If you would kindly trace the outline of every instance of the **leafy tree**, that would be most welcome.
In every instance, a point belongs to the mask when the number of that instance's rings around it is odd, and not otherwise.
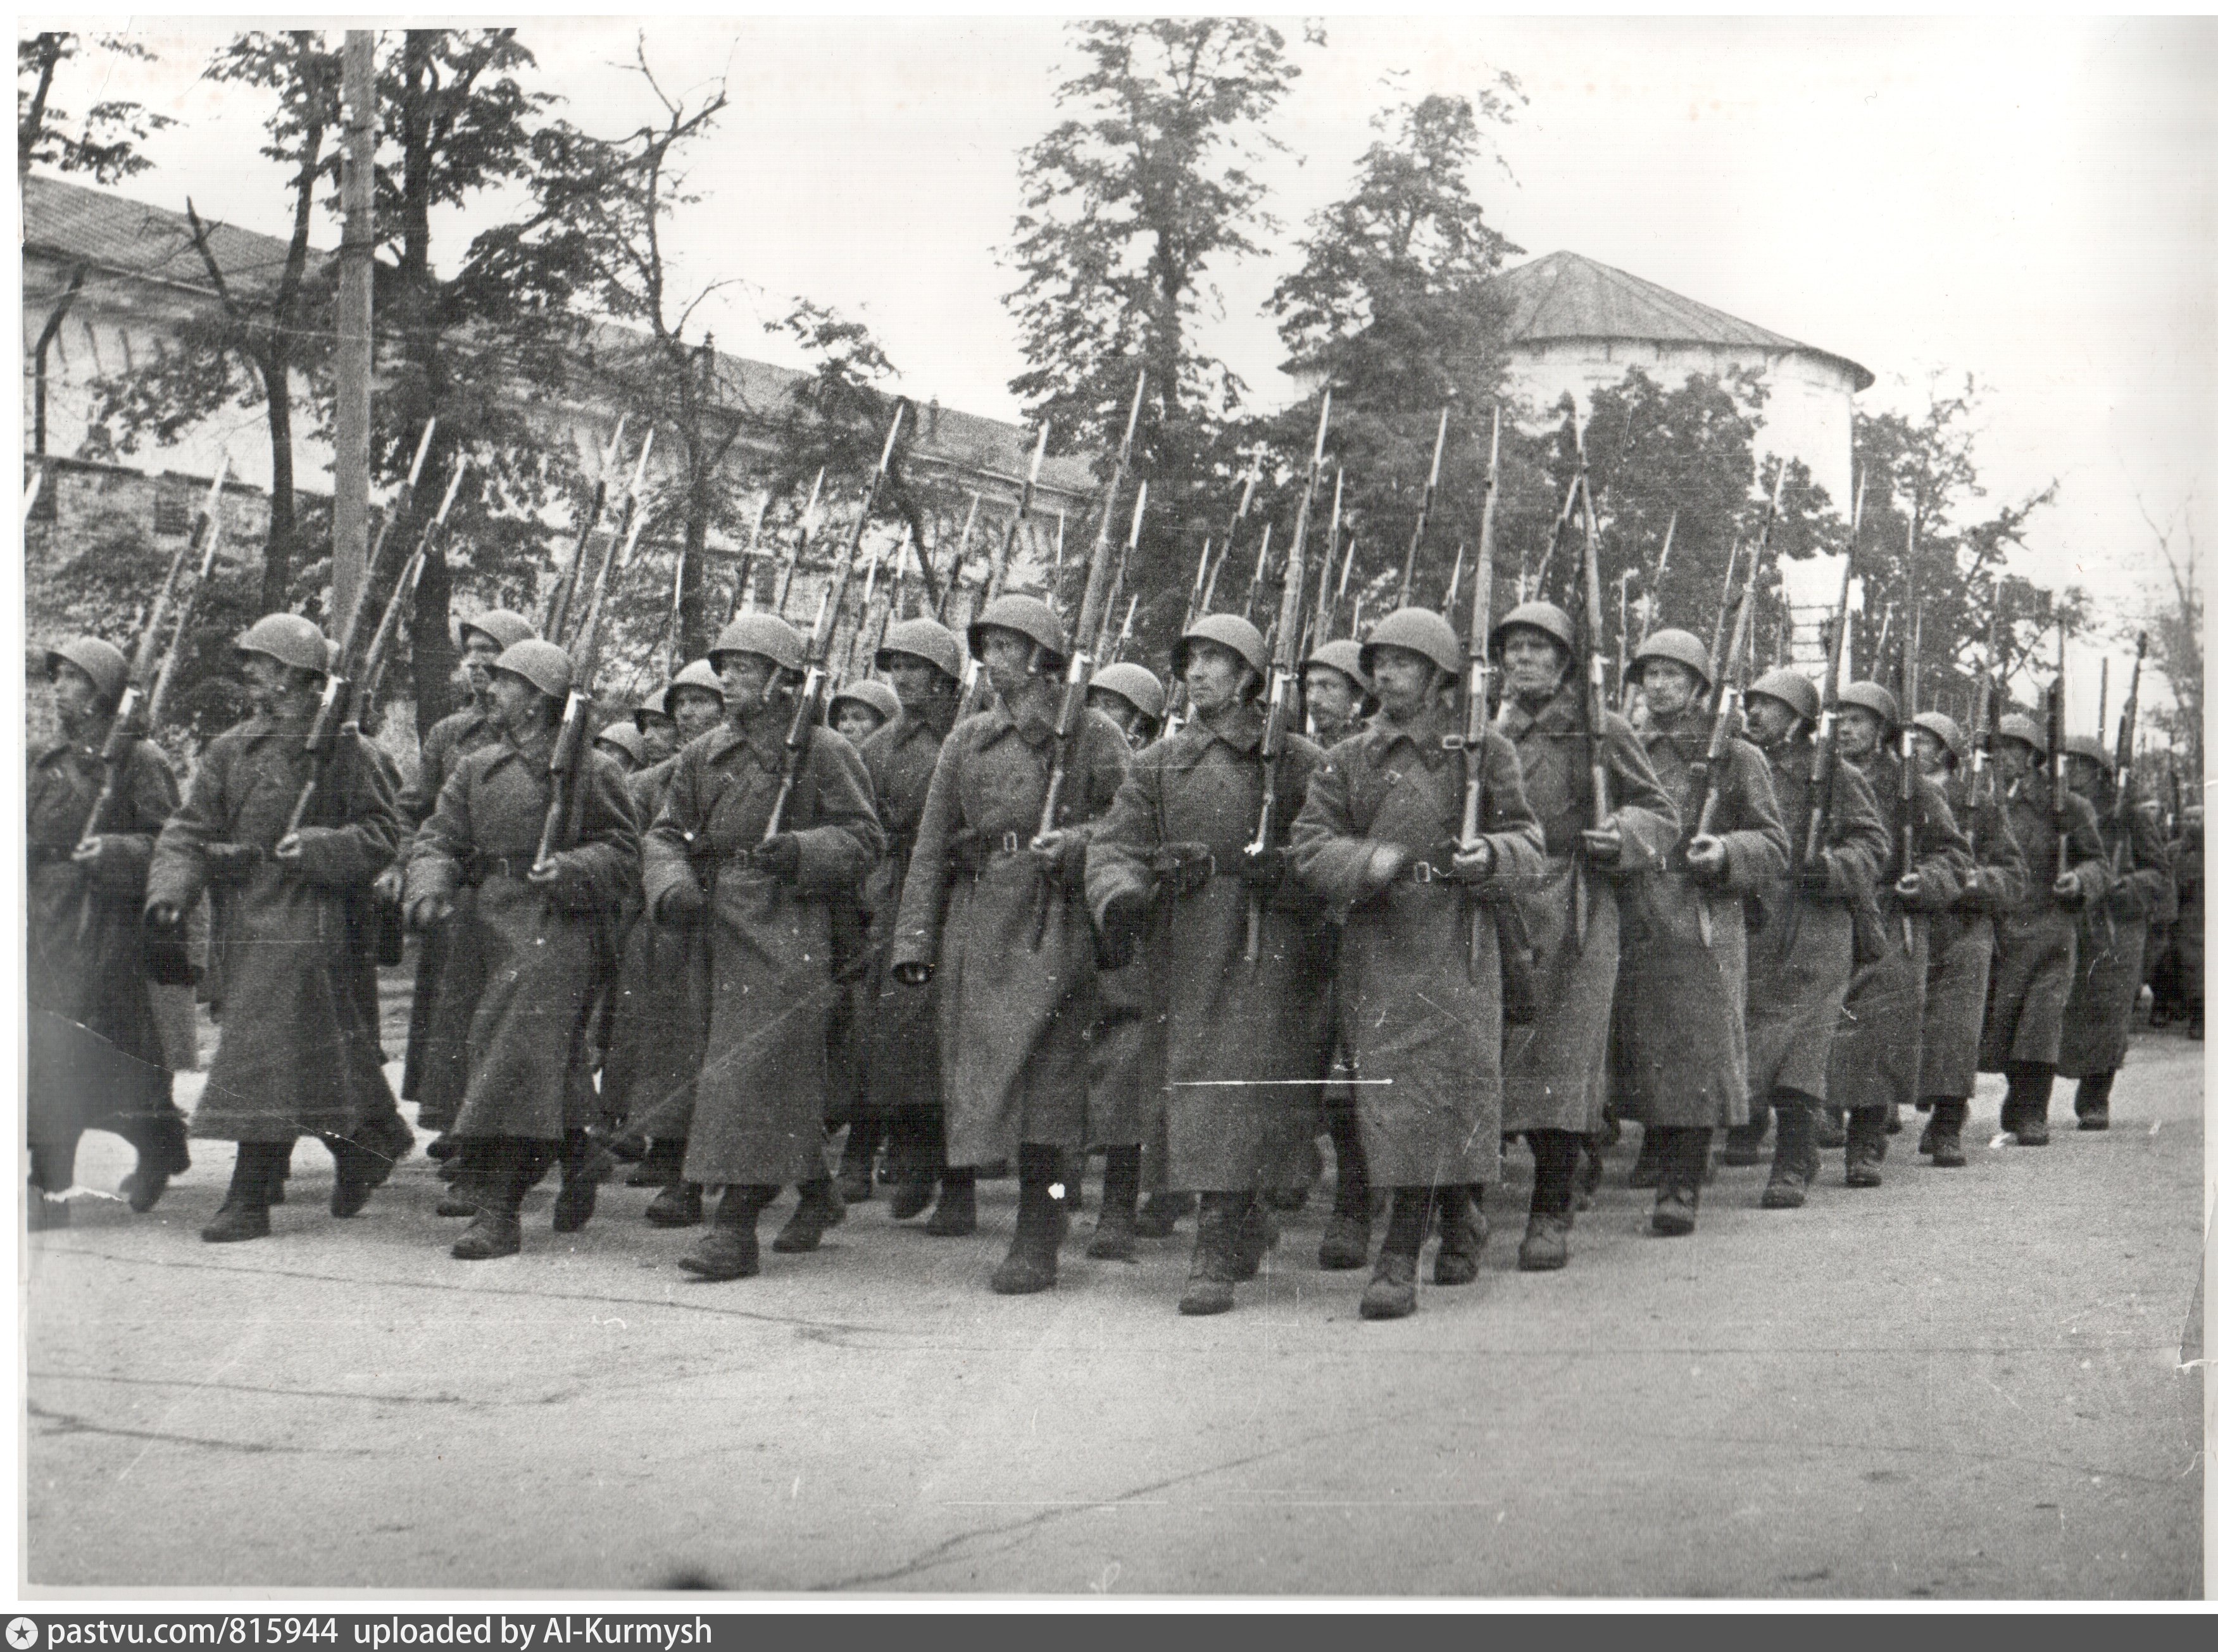
[[[81,122],[52,100],[61,65],[79,57],[88,41],[102,53],[142,60],[152,60],[153,53],[123,34],[105,34],[86,36],[69,32],[40,32],[18,40],[18,177],[36,164],[63,173],[84,172],[103,185],[112,183],[153,165],[138,147],[153,133],[177,124],[174,119],[128,100],[102,100],[90,105]]]
[[[2191,496],[2161,525],[2137,499],[2166,570],[2166,585],[2151,604],[2146,617],[2153,664],[2170,685],[2174,704],[2168,708],[2150,707],[2143,726],[2163,731],[2169,745],[2184,749],[2179,769],[2193,786],[2203,773],[2203,599],[2199,580],[2199,557],[2190,512]]]

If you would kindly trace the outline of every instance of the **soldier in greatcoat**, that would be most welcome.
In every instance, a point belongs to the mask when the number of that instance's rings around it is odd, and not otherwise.
[[[596,988],[610,970],[617,924],[638,878],[638,836],[625,777],[613,761],[592,750],[582,754],[552,853],[542,865],[536,860],[554,794],[549,760],[573,672],[569,655],[554,644],[530,638],[506,648],[495,662],[490,705],[499,739],[465,755],[449,778],[431,820],[418,832],[405,882],[408,913],[418,927],[445,923],[485,966],[485,983],[462,1031],[467,1082],[452,1132],[465,1151],[474,1219],[451,1249],[457,1259],[477,1260],[517,1253],[521,1241],[519,1214],[524,1194],[558,1161],[563,1175],[553,1222],[555,1232],[574,1232],[591,1218],[596,1199],[586,1133],[595,1106],[592,1081]]]
[[[1514,747],[1490,729],[1478,754],[1463,751],[1453,689],[1465,661],[1462,644],[1440,615],[1407,608],[1382,619],[1363,647],[1362,663],[1381,707],[1368,729],[1334,747],[1312,777],[1291,843],[1296,875],[1346,913],[1336,1010],[1341,1038],[1358,1072],[1357,1105],[1370,1177],[1393,1191],[1387,1232],[1360,1308],[1364,1318],[1399,1318],[1416,1311],[1417,1256],[1426,1236],[1437,1188],[1450,1189],[1435,1283],[1471,1278],[1480,1236],[1471,1221],[1468,1188],[1494,1181],[1501,1167],[1502,979],[1496,913],[1490,902],[1543,875],[1542,827],[1526,800]],[[1483,801],[1479,838],[1467,849],[1460,840],[1467,762],[1478,762]]]
[[[914,987],[937,978],[950,1184],[979,1166],[1014,1157],[1020,1189],[1016,1234],[992,1284],[1002,1295],[1050,1289],[1069,1218],[1063,1197],[1065,1162],[1086,1146],[1086,1033],[1095,1014],[1094,937],[1082,895],[1086,843],[1124,777],[1129,748],[1115,726],[1096,711],[1081,715],[1051,828],[1039,831],[1056,755],[1053,736],[1070,645],[1060,618],[1037,597],[1001,596],[970,626],[970,646],[989,677],[998,703],[955,727],[937,758],[900,901],[892,965],[897,981]]]
[[[2169,847],[2178,903],[2171,946],[2186,1023],[2186,1036],[2191,1042],[2203,1039],[2204,958],[2203,808],[2191,805],[2180,812],[2179,833]]]
[[[1546,871],[1516,895],[1524,986],[1509,1030],[1504,1061],[1503,1135],[1523,1135],[1533,1156],[1535,1180],[1518,1265],[1527,1271],[1565,1266],[1583,1139],[1602,1129],[1612,1004],[1619,963],[1618,882],[1663,865],[1679,840],[1680,820],[1631,726],[1614,712],[1604,712],[1602,755],[1608,773],[1608,816],[1597,819],[1582,690],[1570,678],[1577,636],[1570,616],[1552,603],[1536,602],[1515,607],[1495,628],[1490,645],[1499,661],[1503,692],[1496,728],[1515,747],[1528,803],[1541,821],[1546,845]],[[1583,932],[1574,929],[1575,906],[1585,906]]]
[[[1755,894],[1748,946],[1747,1038],[1751,1123],[1729,1131],[1725,1162],[1758,1161],[1766,1108],[1778,1123],[1773,1160],[1761,1203],[1765,1209],[1800,1209],[1818,1166],[1814,1135],[1818,1111],[1826,1102],[1828,1062],[1854,966],[1854,909],[1864,900],[1889,848],[1870,789],[1861,771],[1843,761],[1831,764],[1821,795],[1815,778],[1819,759],[1811,731],[1821,711],[1818,689],[1800,673],[1781,667],[1752,683],[1745,703],[1750,739],[1764,753],[1794,864]],[[1822,840],[1806,861],[1812,814],[1823,806]]]
[[[1161,732],[1168,697],[1161,680],[1143,666],[1132,662],[1118,662],[1099,669],[1089,683],[1086,704],[1113,722],[1136,752],[1154,741]]]
[[[1180,1313],[1207,1315],[1231,1309],[1235,1284],[1255,1274],[1269,1237],[1269,1221],[1257,1197],[1292,1137],[1314,1118],[1314,1087],[1324,1074],[1323,902],[1289,876],[1285,841],[1323,752],[1299,734],[1288,733],[1276,768],[1273,838],[1261,853],[1252,853],[1262,800],[1264,713],[1256,703],[1270,668],[1263,638],[1251,622],[1224,614],[1203,617],[1174,646],[1172,668],[1186,684],[1193,717],[1174,737],[1142,751],[1089,846],[1085,882],[1107,962],[1131,958],[1143,932],[1160,937],[1151,955],[1130,964],[1168,983],[1164,1057],[1160,1072],[1169,1188],[1200,1196],[1199,1233]],[[1252,913],[1257,930],[1254,960],[1247,956]]]
[[[2143,811],[2128,807],[2121,821],[2111,757],[2100,740],[2079,735],[2066,740],[2070,783],[2094,811],[2110,875],[2103,896],[2084,906],[2079,917],[2079,947],[2072,990],[2065,1014],[2058,1067],[2060,1075],[2077,1080],[2073,1109],[2081,1131],[2108,1129],[2110,1099],[2116,1072],[2125,1060],[2133,1017],[2144,973],[2143,965],[2151,913],[2174,900],[2170,857],[2159,826]]]
[[[711,971],[710,1012],[683,1171],[685,1181],[724,1189],[711,1228],[680,1266],[711,1281],[751,1277],[760,1268],[755,1228],[761,1211],[789,1185],[800,1188],[798,1208],[772,1244],[784,1253],[812,1252],[844,1210],[824,1155],[830,1024],[837,993],[832,933],[833,898],[853,895],[884,847],[861,758],[843,738],[822,726],[805,732],[789,789],[784,783],[795,693],[805,667],[802,639],[770,614],[738,615],[720,634],[709,655],[725,689],[725,724],[682,749],[645,850],[644,899],[655,922],[701,928]],[[782,795],[785,802],[775,834],[768,830]]]
[[[834,906],[834,945],[841,991],[837,999],[830,1034],[827,1130],[835,1134],[845,1126],[845,1139],[836,1175],[844,1204],[864,1203],[874,1198],[878,1154],[887,1137],[887,1117],[864,1086],[871,964],[868,899],[842,899]],[[845,683],[827,703],[826,722],[860,752],[865,741],[900,715],[899,696],[887,682],[864,678]]]
[[[612,1144],[620,1155],[640,1159],[629,1185],[659,1189],[643,1212],[649,1224],[672,1228],[700,1225],[703,1211],[702,1187],[683,1176],[693,1098],[709,1019],[709,968],[700,928],[640,921],[627,931],[615,990],[609,1058],[602,1085],[602,1108],[622,1130]],[[725,720],[722,681],[706,659],[687,663],[659,696],[660,713],[672,733],[668,752],[629,778],[631,798],[642,837],[659,814],[676,768],[676,751],[715,732]]]
[[[2041,723],[2018,713],[2000,719],[1993,752],[2010,830],[2026,858],[2025,899],[2001,917],[1979,1058],[1980,1070],[2005,1073],[2008,1087],[2002,1108],[2000,1128],[2022,1147],[2048,1144],[2047,1111],[2060,1054],[2063,1023],[2077,968],[2079,944],[2077,915],[2082,906],[2100,902],[2109,888],[2110,869],[2094,813],[2085,799],[2067,788],[2063,803],[2064,843],[2061,864],[2056,814],[2046,769],[2047,733]]]
[[[400,814],[382,770],[362,752],[361,736],[341,730],[323,766],[304,747],[326,673],[327,642],[314,624],[294,614],[271,614],[250,627],[237,641],[252,712],[206,748],[184,801],[157,837],[146,895],[148,922],[171,930],[204,891],[212,894],[211,967],[220,984],[221,1036],[190,1126],[193,1135],[239,1143],[229,1191],[202,1239],[220,1243],[267,1236],[270,1203],[297,1135],[317,1135],[334,1155],[333,1216],[353,1216],[413,1143],[380,1067],[377,1036],[356,989],[357,959],[346,920],[348,905],[387,866],[400,835]],[[286,831],[294,804],[312,777],[319,780],[313,807],[299,831]]]
[[[1917,756],[1924,776],[1939,784],[1966,835],[1966,868],[1956,901],[1929,916],[1929,959],[1916,1094],[1918,1107],[1930,1115],[1919,1145],[1938,1167],[1962,1167],[1967,1162],[1961,1141],[1977,1074],[1981,1031],[1994,950],[1996,917],[2014,908],[2025,896],[2025,859],[1991,783],[1975,798],[1971,794],[1970,741],[1952,718],[1929,711],[1913,718]]]
[[[1925,776],[1911,775],[1911,818],[1903,819],[1901,758],[1893,741],[1899,730],[1899,710],[1893,693],[1874,682],[1855,682],[1839,692],[1839,751],[1842,759],[1860,769],[1869,784],[1890,846],[1887,859],[1874,876],[1870,904],[1862,910],[1856,962],[1829,1063],[1828,1103],[1846,1113],[1845,1185],[1877,1187],[1890,1119],[1917,1099],[1932,917],[1955,904],[1970,864],[1967,842],[1939,785]]]
[[[1701,699],[1712,687],[1707,650],[1683,629],[1663,628],[1642,643],[1632,664],[1651,719],[1642,738],[1655,774],[1676,809],[1684,839],[1665,866],[1629,881],[1620,891],[1620,958],[1616,999],[1620,1110],[1644,1123],[1643,1154],[1655,1167],[1657,1194],[1651,1229],[1668,1236],[1693,1232],[1713,1132],[1749,1121],[1746,900],[1773,883],[1787,866],[1788,846],[1763,754],[1744,740],[1728,739],[1719,767],[1705,775],[1712,726]]]
[[[103,640],[81,635],[46,654],[59,738],[29,752],[27,787],[26,1072],[25,1116],[31,1163],[26,1220],[31,1231],[66,1225],[78,1138],[88,1128],[111,1131],[133,1144],[138,1160],[122,1190],[134,1211],[151,1210],[171,1176],[190,1167],[183,1118],[171,1099],[171,1074],[156,1019],[140,921],[154,838],[178,802],[170,764],[151,739],[131,742],[124,770],[97,822],[90,819],[105,780],[99,758],[129,674],[124,654]]]
[[[646,744],[633,719],[625,717],[607,724],[595,737],[595,746],[616,763],[620,771],[628,780],[647,766]]]

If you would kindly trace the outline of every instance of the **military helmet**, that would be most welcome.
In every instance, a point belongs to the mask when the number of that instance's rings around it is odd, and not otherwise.
[[[1952,718],[1936,710],[1918,714],[1911,721],[1912,727],[1924,731],[1940,740],[1956,765],[1962,767],[1969,760],[1969,745],[1963,730]]]
[[[1261,632],[1248,620],[1230,614],[1211,614],[1200,617],[1174,643],[1171,655],[1171,668],[1174,676],[1184,676],[1192,642],[1206,641],[1228,648],[1261,676],[1269,676],[1270,657]]]
[[[1149,670],[1133,662],[1118,662],[1097,671],[1092,678],[1088,689],[1115,694],[1132,703],[1150,722],[1161,722],[1167,696],[1162,684]]]
[[[988,628],[1002,628],[1023,635],[1060,660],[1068,660],[1071,653],[1065,628],[1049,604],[1038,597],[1006,594],[995,599],[971,622],[968,628],[969,648],[973,656],[983,659],[983,632]]]
[[[706,658],[688,663],[661,691],[661,709],[665,715],[674,715],[674,691],[679,688],[696,689],[713,695],[721,704],[726,697],[722,679]]]
[[[932,618],[917,617],[893,625],[886,631],[873,663],[877,670],[889,670],[890,658],[900,654],[926,661],[952,680],[962,678],[963,647],[951,629]]]
[[[1820,712],[1820,696],[1815,685],[1801,673],[1784,667],[1776,667],[1763,673],[1748,688],[1747,694],[1750,698],[1759,694],[1787,704],[1803,721],[1814,722]]]
[[[1851,682],[1840,690],[1837,703],[1843,708],[1862,708],[1877,716],[1885,727],[1891,729],[1898,726],[1899,715],[1899,705],[1893,693],[1879,684],[1868,681]]]
[[[1460,673],[1465,661],[1462,646],[1448,622],[1438,613],[1413,607],[1397,609],[1380,621],[1362,645],[1359,655],[1360,668],[1366,678],[1375,673],[1376,650],[1383,647],[1397,647],[1419,655],[1452,676]]]
[[[596,743],[605,743],[622,751],[635,766],[645,765],[648,757],[642,733],[630,720],[610,722],[596,735]]]
[[[2072,735],[2066,738],[2065,747],[2066,756],[2084,758],[2098,764],[2106,774],[2112,772],[2113,758],[2099,739],[2087,735]]]
[[[772,615],[748,611],[734,616],[718,635],[707,655],[707,663],[715,670],[721,670],[722,656],[731,653],[750,653],[771,660],[779,669],[797,673],[804,669],[804,644],[793,627]]]
[[[560,700],[567,697],[573,684],[573,666],[568,653],[556,645],[532,636],[509,645],[492,664],[492,671],[515,675],[549,698]]]
[[[2014,739],[2027,745],[2039,756],[2045,758],[2048,755],[2047,731],[2036,719],[2018,713],[2005,714],[1999,721],[1996,738],[1999,739]]]
[[[1677,664],[1693,672],[1704,688],[1712,684],[1711,668],[1707,647],[1690,632],[1672,627],[1657,630],[1640,643],[1633,655],[1630,669],[1637,681],[1646,661],[1658,659]]]
[[[1490,650],[1498,653],[1502,647],[1507,631],[1520,627],[1538,630],[1559,644],[1569,653],[1576,650],[1576,633],[1571,616],[1556,604],[1535,600],[1517,605],[1493,628],[1489,639]]]
[[[889,684],[876,679],[864,679],[846,685],[830,699],[827,714],[834,713],[842,701],[852,701],[866,707],[877,714],[883,722],[890,722],[899,716],[901,707],[899,698]]]
[[[478,631],[493,640],[503,651],[518,642],[536,638],[536,627],[524,616],[511,610],[493,609],[462,619],[457,625],[457,643],[466,642],[468,632]]]
[[[1322,666],[1339,672],[1356,686],[1360,695],[1367,698],[1372,690],[1360,662],[1360,645],[1352,639],[1341,639],[1323,644],[1301,663],[1304,673],[1311,666]]]
[[[666,721],[672,721],[667,697],[673,683],[666,683],[646,694],[633,710],[635,727],[644,728],[644,718],[650,716],[660,717]]]
[[[319,628],[304,617],[287,611],[264,616],[242,633],[234,645],[239,652],[260,653],[292,668],[318,675],[326,674],[328,655],[326,640]]]
[[[78,669],[90,680],[102,700],[111,706],[120,700],[128,678],[128,664],[121,651],[101,638],[81,634],[46,652],[46,669],[50,679],[60,664],[66,663]]]

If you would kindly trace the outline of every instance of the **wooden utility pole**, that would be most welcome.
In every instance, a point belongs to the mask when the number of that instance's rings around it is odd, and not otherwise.
[[[340,175],[344,225],[340,253],[334,433],[333,615],[350,613],[366,572],[369,480],[371,433],[373,226],[373,170],[376,122],[373,31],[347,30],[343,52],[344,147]]]

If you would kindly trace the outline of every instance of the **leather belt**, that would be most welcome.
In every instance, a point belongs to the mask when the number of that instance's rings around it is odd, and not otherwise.
[[[527,856],[508,857],[473,857],[465,868],[463,880],[469,887],[476,887],[493,878],[502,877],[525,882],[534,863],[533,857]]]

